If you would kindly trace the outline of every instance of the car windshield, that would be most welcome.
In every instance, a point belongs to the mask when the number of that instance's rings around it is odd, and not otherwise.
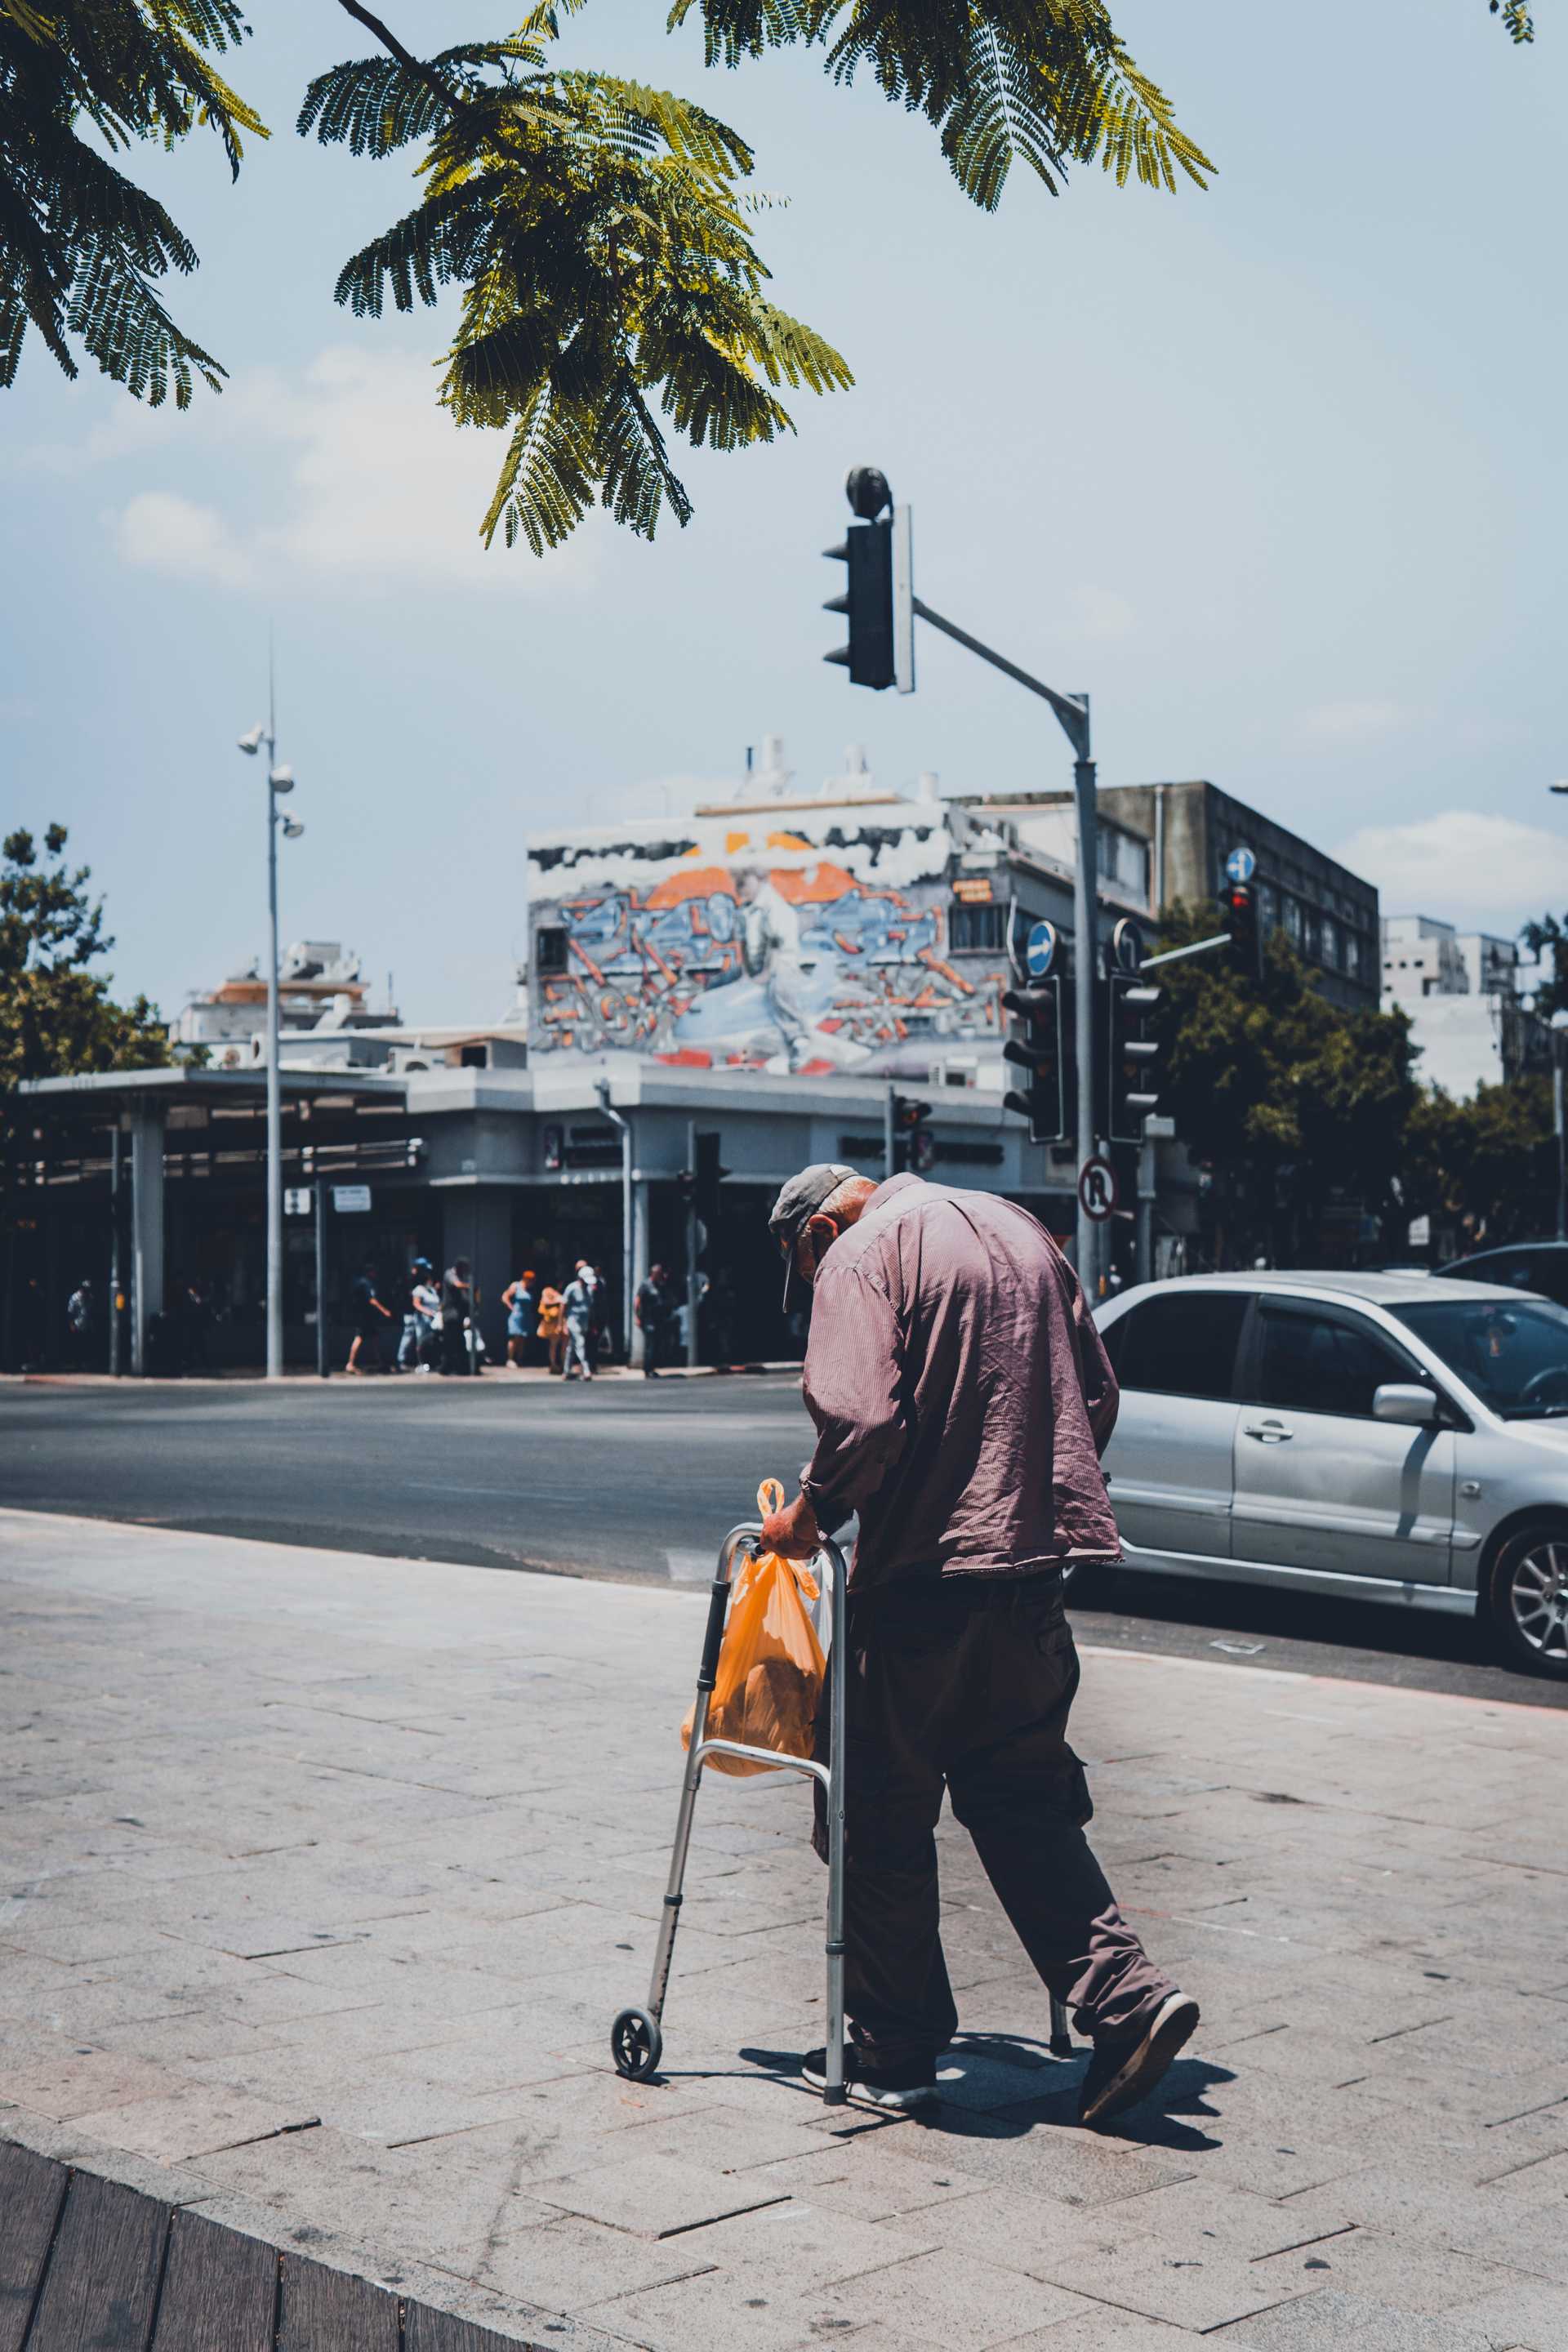
[[[1430,1348],[1494,1411],[1511,1420],[1568,1414],[1568,1310],[1542,1300],[1422,1301],[1391,1310]]]

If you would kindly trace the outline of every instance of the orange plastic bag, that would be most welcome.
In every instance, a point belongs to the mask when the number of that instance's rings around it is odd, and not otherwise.
[[[707,1723],[707,1735],[766,1748],[782,1755],[810,1756],[815,1721],[826,1661],[805,1604],[817,1599],[818,1586],[805,1565],[767,1551],[757,1555],[741,1572],[732,1590]],[[767,1766],[721,1754],[706,1758],[707,1767],[742,1777],[767,1770]],[[783,1487],[772,1479],[759,1488],[758,1508],[763,1517],[783,1504]],[[681,1727],[682,1748],[689,1748],[695,1704]]]

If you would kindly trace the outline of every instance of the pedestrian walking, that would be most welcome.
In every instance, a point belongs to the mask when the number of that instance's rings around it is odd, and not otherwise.
[[[1099,1460],[1117,1419],[1118,1386],[1073,1270],[1037,1220],[1008,1200],[899,1175],[879,1186],[844,1164],[817,1164],[783,1187],[769,1221],[785,1262],[785,1313],[805,1284],[815,1296],[803,1390],[818,1437],[796,1500],[764,1522],[763,1545],[800,1559],[858,1509],[861,1526],[848,1589],[846,2002],[853,2022],[845,2061],[850,2096],[874,2107],[908,2108],[936,2097],[935,2063],[959,2021],[940,1942],[935,1828],[945,1790],[1033,1964],[1095,2047],[1080,2092],[1079,2121],[1103,2124],[1149,2093],[1197,2025],[1199,2008],[1151,1960],[1121,1911],[1083,1832],[1092,1811],[1083,1768],[1066,1737],[1080,1671],[1062,1599],[1064,1567],[1117,1560],[1121,1547]],[[824,2085],[825,2052],[805,2060],[805,2081]],[[819,1791],[816,1845],[826,1854]]]
[[[658,1378],[661,1366],[668,1360],[668,1349],[679,1305],[662,1264],[654,1264],[636,1294],[635,1316],[644,1339],[644,1378]]]
[[[524,1367],[528,1349],[534,1339],[538,1315],[535,1296],[536,1274],[528,1269],[502,1291],[502,1303],[507,1310],[507,1365],[509,1369],[521,1370]]]
[[[571,1381],[577,1367],[584,1381],[593,1380],[601,1318],[599,1295],[601,1287],[595,1268],[585,1260],[579,1260],[574,1278],[563,1294],[563,1314],[565,1328],[564,1380]]]
[[[98,1323],[98,1305],[96,1288],[90,1276],[84,1276],[70,1295],[67,1304],[66,1318],[68,1358],[74,1369],[80,1370],[89,1362],[93,1352]]]
[[[477,1370],[477,1359],[469,1362],[465,1336],[473,1304],[470,1262],[465,1257],[458,1257],[443,1276],[440,1297],[442,1337],[441,1370],[444,1375],[461,1374]]]
[[[379,1342],[383,1325],[393,1321],[392,1310],[379,1297],[374,1264],[367,1259],[353,1284],[354,1329],[345,1370],[349,1374],[363,1375],[368,1368],[360,1360],[365,1341]]]
[[[412,1263],[408,1278],[396,1363],[400,1373],[426,1372],[430,1369],[431,1339],[439,1332],[439,1297],[433,1285],[433,1269],[430,1260],[417,1256]]]
[[[566,1336],[563,1316],[563,1293],[552,1285],[546,1282],[542,1287],[539,1295],[537,1337],[545,1347],[548,1369],[551,1374],[563,1374]]]

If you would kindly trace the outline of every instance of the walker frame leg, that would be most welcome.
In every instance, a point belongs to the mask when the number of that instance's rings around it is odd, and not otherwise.
[[[782,1757],[731,1741],[708,1739],[709,1711],[726,1622],[736,1552],[753,1549],[760,1529],[752,1524],[733,1529],[722,1546],[713,1582],[667,1886],[663,1900],[647,2009],[623,2009],[613,2023],[610,2044],[616,2071],[632,2080],[645,2080],[656,2071],[662,2053],[662,2013],[668,1989],[698,1789],[706,1754],[716,1750],[754,1759],[773,1769],[795,1769],[824,1786],[828,1828],[828,1880],[825,1953],[826,1976],[825,2105],[845,2103],[845,1818],[844,1780],[847,1738],[847,1565],[837,1546],[829,1541],[822,1548],[830,1577],[830,1643],[828,1657],[829,1762]]]
[[[1052,1994],[1049,2004],[1050,2017],[1049,2053],[1054,2057],[1064,2058],[1072,2056],[1074,2049],[1069,2029],[1068,2014],[1066,2005]]]

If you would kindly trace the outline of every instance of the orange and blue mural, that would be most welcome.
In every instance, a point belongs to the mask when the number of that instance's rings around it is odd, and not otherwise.
[[[632,1051],[676,1064],[767,1069],[804,1076],[854,1071],[892,1074],[921,1068],[942,1044],[1000,1039],[1001,956],[955,958],[948,940],[952,843],[938,814],[906,823],[846,824],[842,810],[821,840],[793,827],[698,824],[677,840],[644,826],[645,838],[579,835],[531,845],[531,1049],[536,1053]]]

